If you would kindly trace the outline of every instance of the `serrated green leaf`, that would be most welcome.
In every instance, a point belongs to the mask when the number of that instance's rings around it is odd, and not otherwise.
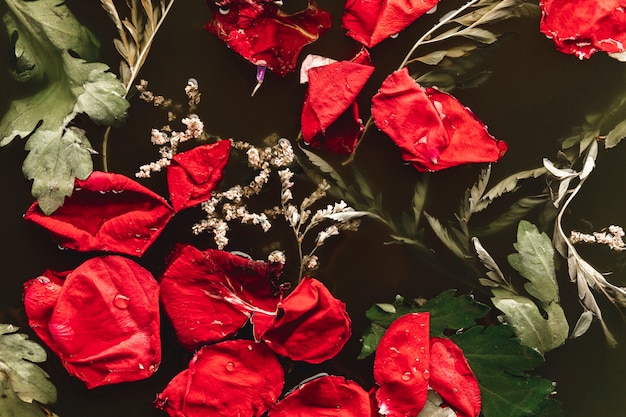
[[[0,368],[0,416],[5,417],[56,417],[56,414],[53,414],[48,411],[44,412],[41,406],[35,403],[23,402],[11,388],[7,375]]]
[[[430,312],[430,332],[432,336],[443,336],[445,329],[457,330],[475,325],[475,320],[482,317],[489,311],[489,307],[476,301],[469,295],[456,296],[456,290],[452,289],[444,292],[420,306],[414,302],[405,302],[403,297],[397,296],[392,304],[376,304],[366,311],[366,317],[373,322],[364,332],[362,338],[363,347],[359,358],[367,357],[375,351],[379,341],[393,321],[406,314],[417,312]]]
[[[473,231],[474,234],[482,237],[492,235],[515,225],[535,209],[542,206],[552,205],[548,196],[531,196],[527,197],[524,197],[513,204],[501,215],[484,227]]]
[[[431,216],[427,213],[423,213],[432,229],[444,245],[454,253],[457,257],[461,259],[466,259],[467,255],[463,248],[463,246],[456,241],[450,233],[455,232],[454,230],[450,231],[444,226],[439,222],[439,220]]]
[[[558,405],[550,397],[555,387],[551,381],[535,376],[530,376],[525,373],[535,368],[543,362],[543,358],[541,354],[530,348],[521,344],[514,336],[513,330],[510,326],[500,325],[487,327],[475,326],[462,333],[455,334],[451,338],[462,350],[479,383],[482,400],[482,416],[487,417],[521,417],[540,416],[545,408],[558,409]]]
[[[619,122],[606,136],[604,143],[606,149],[612,148],[618,144],[626,135],[626,120]]]
[[[514,246],[518,252],[508,256],[509,264],[529,281],[524,286],[526,290],[534,299],[518,294],[509,286],[504,284],[497,287],[491,287],[493,304],[505,314],[503,319],[514,327],[516,334],[525,345],[544,353],[562,345],[568,337],[569,327],[564,312],[559,303],[559,297],[554,264],[554,252],[551,240],[546,234],[540,234],[536,227],[530,222],[523,220],[518,224],[517,241]]]
[[[74,178],[87,179],[93,168],[91,156],[92,152],[91,146],[83,131],[77,128],[69,128],[65,132],[51,131],[39,131],[36,137],[30,137],[26,144],[26,149],[30,151],[23,164],[23,172],[26,177],[33,180],[32,191],[33,196],[37,199],[40,207],[45,214],[50,214],[63,205],[65,197],[71,195],[74,187]]]
[[[0,324],[0,378],[5,392],[10,390],[21,402],[28,403],[35,401],[44,404],[56,402],[56,390],[54,386],[48,379],[48,374],[35,364],[46,361],[46,351],[36,343],[28,339],[26,335],[17,333],[18,327],[6,324]],[[1,411],[3,406],[0,405],[0,415],[4,417],[5,413]],[[0,404],[9,404],[3,403],[0,398]],[[16,402],[15,399],[9,401]]]

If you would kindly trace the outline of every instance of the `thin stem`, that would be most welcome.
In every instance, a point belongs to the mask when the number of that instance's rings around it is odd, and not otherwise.
[[[456,17],[464,11],[479,1],[480,0],[471,0],[463,6],[448,15],[427,32],[420,38],[416,41],[412,48],[411,48],[398,68],[400,70],[405,67],[408,61],[414,52],[418,47],[426,42],[428,37],[429,37],[436,31]]]

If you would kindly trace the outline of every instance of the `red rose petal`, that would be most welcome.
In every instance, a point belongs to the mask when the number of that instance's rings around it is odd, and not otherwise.
[[[238,416],[257,417],[265,413],[275,402],[282,391],[284,375],[283,370],[273,352],[264,345],[244,340],[232,340],[202,347],[190,362],[189,368],[173,378],[163,392],[157,395],[156,406],[164,410],[172,417]]]
[[[117,255],[90,259],[68,274],[64,282],[55,277],[40,277],[29,281],[25,284],[24,303],[30,325],[40,338],[60,357],[69,373],[84,381],[88,388],[109,384],[139,380],[149,377],[158,369],[161,358],[159,304],[158,299],[158,285],[150,273],[132,260]]]
[[[345,5],[344,15],[342,17],[342,27],[347,30],[347,35],[368,47],[372,47],[388,37],[398,33],[435,6],[440,0],[348,0]]]
[[[481,406],[481,398],[480,389],[476,378],[461,350],[454,342],[445,338],[431,338],[430,343],[430,386],[450,405],[455,409],[460,417],[476,417],[480,414]]]
[[[269,412],[268,417],[278,417],[282,416],[297,417],[315,417],[326,416],[349,417],[372,417],[368,394],[361,386],[354,382],[338,376],[323,376],[305,383],[289,394],[282,400]]]
[[[394,321],[381,339],[376,351],[374,363],[374,378],[379,387],[376,394],[380,413],[389,417],[415,417],[425,405],[429,381],[429,313],[412,313],[403,316]]]
[[[308,72],[308,88],[301,117],[302,135],[305,141],[315,147],[323,148],[335,153],[348,154],[353,152],[357,140],[364,128],[358,114],[358,108],[355,102],[356,98],[375,69],[369,65],[346,61],[339,61],[327,65],[311,68]]]
[[[435,171],[467,163],[488,162],[495,162],[503,156],[507,149],[506,143],[497,140],[488,133],[483,123],[468,109],[460,104],[454,97],[432,88],[423,90],[409,75],[405,68],[390,75],[383,83],[379,91],[372,100],[372,112],[376,125],[389,136],[401,148],[403,159],[410,162],[421,172]]]
[[[270,325],[276,313],[276,308],[280,298],[272,281],[280,271],[280,265],[252,260],[226,252],[210,249],[203,252],[189,245],[180,245],[171,257],[166,270],[160,279],[161,299],[166,312],[182,345],[189,350],[194,350],[206,343],[216,342],[233,335],[252,317],[253,325],[260,328],[254,331],[262,332]]]
[[[626,3],[622,0],[541,0],[540,4],[542,11],[540,29],[547,37],[552,38],[559,51],[577,56],[579,59],[588,58],[597,51],[604,51],[610,53],[618,53],[626,50]]]
[[[331,26],[330,14],[320,9],[315,2],[310,1],[307,9],[288,16],[272,3],[236,2],[231,2],[227,13],[223,14],[216,10],[213,15],[213,19],[204,26],[206,30],[216,35],[232,49],[253,64],[265,66],[281,77],[295,70],[297,57],[304,46],[314,41]]]
[[[172,159],[167,169],[167,178],[170,197],[173,207],[176,212],[186,208],[194,206],[209,199],[217,183],[222,179],[223,171],[228,161],[231,142],[227,140],[222,140],[217,143],[199,146],[176,155]]]
[[[173,210],[163,198],[132,180],[122,175],[95,171],[84,181],[76,180],[75,188],[71,197],[67,198],[64,205],[49,216],[44,215],[36,202],[25,213],[25,219],[38,224],[49,230],[57,241],[66,248],[82,251],[102,251],[119,253],[140,257],[156,239],[173,215]]]
[[[271,328],[262,334],[261,338],[275,352],[296,361],[303,361],[311,363],[320,363],[333,357],[342,349],[351,334],[350,326],[351,322],[345,308],[345,304],[332,296],[326,287],[319,281],[313,278],[305,277],[298,285],[278,306],[278,315]]]

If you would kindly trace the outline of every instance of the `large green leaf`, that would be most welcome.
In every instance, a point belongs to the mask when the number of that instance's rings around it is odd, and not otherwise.
[[[0,146],[7,145],[17,137],[28,138],[27,149],[35,149],[52,146],[59,148],[63,145],[51,145],[51,141],[62,141],[68,125],[78,113],[86,113],[96,124],[117,126],[124,122],[129,104],[124,97],[125,89],[103,63],[87,62],[96,58],[98,48],[90,32],[77,21],[63,2],[55,0],[6,0],[6,11],[2,18],[13,44],[15,60],[12,70],[15,80],[20,86],[21,95],[12,101],[7,112],[0,121]],[[46,214],[62,205],[65,196],[70,195],[75,176],[80,172],[84,180],[89,153],[82,152],[80,158],[73,158],[71,169],[57,169],[55,182],[60,186],[49,189],[46,193],[38,192],[39,186],[34,185],[33,194],[37,197],[43,195],[47,199]],[[41,184],[48,170],[33,170],[25,168],[25,174]],[[50,164],[52,157],[51,153],[40,154],[47,161],[41,163]],[[69,162],[60,162],[64,154],[58,154],[59,162],[67,166]],[[39,163],[31,159],[31,167]]]
[[[52,414],[48,410],[44,411],[43,407],[36,403],[30,403],[22,401],[15,392],[11,389],[10,382],[6,374],[0,370],[0,416],[5,417],[56,417],[56,414]]]
[[[46,351],[36,343],[28,339],[26,335],[17,333],[18,327],[6,324],[0,324],[0,389],[5,393],[10,390],[10,397],[14,394],[17,400],[26,403],[31,403],[35,401],[45,404],[56,402],[56,390],[54,386],[48,379],[48,374],[35,364],[46,361]],[[6,403],[2,402],[0,406],[0,416],[13,415],[2,411]]]
[[[554,266],[554,251],[551,240],[546,234],[540,233],[534,225],[527,221],[521,221],[518,226],[517,241],[514,246],[518,252],[508,256],[509,264],[528,280],[524,287],[534,300],[525,296],[512,293],[508,288],[492,288],[494,305],[505,314],[504,319],[514,327],[523,344],[538,349],[542,354],[562,345],[568,337],[569,327],[564,312],[559,303],[559,295]],[[547,317],[543,316],[540,308]]]
[[[446,329],[456,330],[462,328],[473,326],[476,324],[475,320],[482,317],[488,312],[489,308],[485,305],[477,302],[469,295],[455,296],[456,290],[452,289],[444,292],[420,306],[417,302],[406,302],[403,297],[397,296],[392,304],[376,304],[366,311],[366,317],[372,321],[371,325],[362,333],[362,348],[359,358],[364,358],[372,354],[376,349],[380,340],[393,321],[406,314],[416,312],[430,312],[430,332],[432,336],[442,336]]]
[[[482,404],[482,416],[487,417],[537,417],[544,416],[557,417],[560,413],[560,407],[550,396],[554,391],[554,385],[551,381],[535,376],[530,376],[525,373],[535,368],[544,361],[540,353],[529,347],[522,345],[518,339],[514,338],[514,332],[511,326],[499,325],[489,327],[475,326],[462,333],[455,334],[451,338],[462,350],[480,385]]]

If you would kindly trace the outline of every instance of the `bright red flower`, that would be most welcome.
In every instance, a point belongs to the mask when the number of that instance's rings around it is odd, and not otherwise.
[[[342,18],[342,27],[347,30],[346,34],[367,47],[372,47],[388,37],[398,33],[407,27],[418,18],[437,5],[438,0],[348,0],[345,5],[344,14]]]
[[[383,83],[377,94],[373,97],[372,115],[378,128],[385,132],[401,148],[403,158],[421,172],[434,171],[468,163],[487,162],[495,162],[503,156],[508,147],[505,142],[497,140],[489,134],[484,124],[467,108],[450,95],[432,88],[422,89],[411,77],[405,68],[391,74]]]
[[[220,10],[215,10],[212,20],[205,25],[206,30],[216,35],[232,49],[247,60],[256,65],[265,66],[281,77],[295,70],[297,57],[304,46],[314,41],[331,26],[330,14],[320,9],[315,2],[310,1],[306,10],[290,15],[285,14],[275,4],[267,2],[239,1],[233,1]]]
[[[622,0],[541,0],[540,4],[542,15],[540,29],[547,37],[552,38],[559,51],[577,56],[579,59],[588,58],[596,52],[603,51],[613,54],[620,54],[626,50],[626,1]],[[621,60],[626,60],[626,57],[617,57]]]
[[[336,154],[349,154],[353,152],[364,127],[358,113],[358,107],[355,100],[374,70],[372,65],[348,61],[339,61],[326,65],[314,67],[308,70],[308,88],[301,117],[302,135],[307,143],[316,148],[321,148]]]
[[[167,169],[167,178],[170,197],[173,208],[177,212],[183,209],[197,205],[209,199],[212,191],[222,178],[224,169],[228,161],[231,142],[227,140],[222,140],[216,143],[199,146],[187,151],[175,155]]]
[[[269,412],[268,417],[316,417],[325,416],[348,417],[372,417],[368,393],[358,384],[338,376],[322,376],[303,384],[290,393],[273,408]]]
[[[189,350],[193,350],[207,343],[217,342],[235,334],[250,318],[255,328],[255,334],[262,334],[274,319],[280,296],[275,280],[280,273],[281,265],[252,260],[224,251],[210,249],[201,251],[189,245],[180,245],[170,257],[167,268],[160,279],[161,299],[166,312],[182,345]]]
[[[159,235],[173,215],[173,210],[163,198],[134,181],[122,175],[95,171],[85,180],[76,180],[72,196],[66,199],[65,204],[51,215],[46,217],[36,202],[29,208],[25,216],[26,220],[39,224],[50,231],[59,244],[67,248],[82,251],[102,251],[119,253],[135,256],[141,256]]]
[[[419,414],[426,402],[430,371],[429,340],[429,313],[412,313],[403,316],[394,321],[382,337],[376,351],[374,363],[374,378],[379,387],[376,393],[376,397],[380,413],[388,417],[413,417]]]
[[[190,362],[189,367],[172,379],[163,392],[158,395],[155,402],[157,407],[164,410],[172,417],[237,416],[258,417],[265,413],[276,401],[282,390],[284,374],[281,366],[272,351],[265,345],[246,340],[232,340],[201,347]]]
[[[345,304],[332,296],[328,289],[319,281],[313,278],[305,277],[291,293],[279,304],[276,319],[266,331],[261,335],[261,339],[268,344],[273,351],[294,361],[303,361],[311,363],[320,363],[332,358],[339,353],[351,335],[350,319],[346,311]]]
[[[24,305],[30,326],[46,345],[59,356],[68,372],[84,381],[88,389],[103,385],[144,379],[156,372],[161,360],[160,327],[158,285],[150,273],[130,259],[119,256],[105,256],[91,259],[68,273],[53,273],[28,281],[24,288]]]
[[[449,339],[443,338],[430,338],[430,359],[431,363],[429,383],[432,389],[438,393],[444,401],[455,409],[459,417],[477,417],[481,410],[481,400],[480,389],[476,378],[461,350],[456,344]]]

